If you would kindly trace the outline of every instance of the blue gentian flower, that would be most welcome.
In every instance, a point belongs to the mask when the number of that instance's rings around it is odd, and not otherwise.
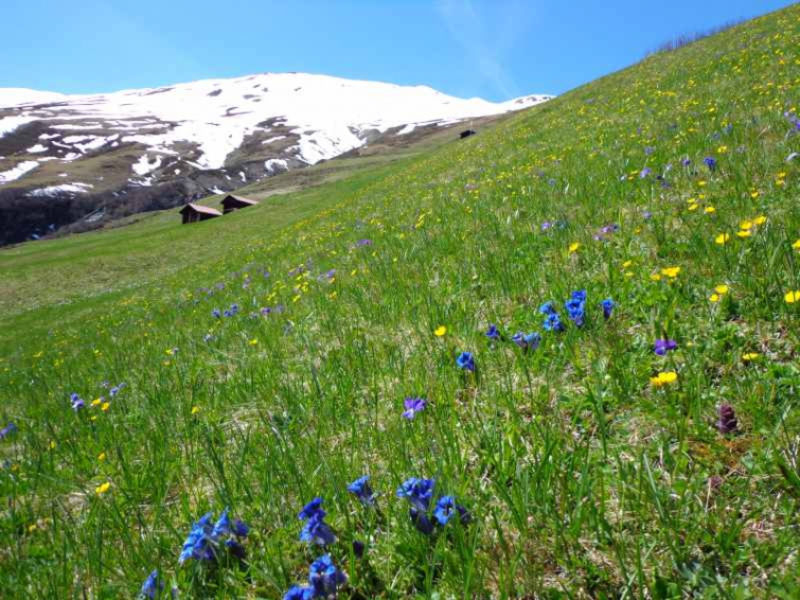
[[[324,516],[315,515],[308,519],[300,533],[299,539],[307,543],[327,546],[335,543],[337,538],[329,526],[324,521]]]
[[[323,518],[326,516],[326,512],[321,507],[323,500],[321,497],[316,497],[306,504],[298,515],[298,519],[305,520],[310,519],[316,516]]]
[[[85,403],[83,399],[76,393],[72,393],[70,396],[71,405],[73,410],[77,412],[79,410],[85,407]]]
[[[260,310],[261,315],[264,316],[268,316],[270,313],[271,315],[272,310],[270,307],[262,307]]]
[[[640,178],[645,178],[652,173],[652,169],[648,167],[644,167],[640,173]]]
[[[585,290],[579,290],[573,292],[570,299],[565,302],[565,308],[570,319],[579,327],[584,325],[586,292]]]
[[[164,586],[163,582],[159,581],[158,570],[153,570],[146,579],[143,584],[139,593],[139,597],[142,598],[154,599],[158,591],[162,590]]]
[[[656,339],[654,345],[654,353],[661,356],[665,355],[668,352],[677,348],[677,341],[670,339]]]
[[[231,534],[231,525],[228,513],[228,508],[226,507],[223,511],[216,523],[215,523],[210,536],[215,540],[222,536],[229,535]]]
[[[692,164],[692,161],[688,158],[683,158],[681,162],[682,165],[686,167]]]
[[[556,312],[554,306],[552,302],[546,302],[541,305],[538,310],[542,314],[548,315],[552,314]]]
[[[442,525],[446,525],[453,515],[458,514],[463,525],[466,524],[470,519],[468,511],[463,507],[457,504],[453,496],[442,496],[438,501],[434,510],[433,514],[437,521]]]
[[[17,431],[17,427],[14,422],[9,422],[4,428],[0,429],[0,440],[3,439],[12,433]]]
[[[564,331],[564,326],[560,319],[559,315],[554,312],[546,315],[543,325],[544,329],[548,331]]]
[[[244,522],[237,518],[234,522],[232,529],[233,534],[238,537],[243,538],[248,536],[250,528]]]
[[[711,172],[715,171],[717,163],[717,162],[714,158],[709,156],[704,158],[703,161]]]
[[[433,479],[423,479],[412,477],[402,483],[396,493],[397,497],[407,499],[413,507],[420,511],[427,512],[433,493],[435,482]]]
[[[353,552],[357,558],[362,558],[365,550],[365,544],[358,540],[353,540],[352,544]]]
[[[412,507],[409,510],[409,517],[417,530],[426,535],[430,535],[434,529],[434,524],[426,513],[427,512],[420,511]]]
[[[238,304],[235,303],[230,306],[230,312],[234,315],[238,313],[239,311],[239,309]]]
[[[402,413],[403,417],[409,420],[412,420],[418,412],[424,410],[427,404],[427,400],[419,397],[407,397],[404,401],[404,406],[406,410]]]
[[[345,583],[347,579],[346,575],[334,565],[330,555],[326,554],[318,558],[311,564],[309,572],[309,582],[314,592],[314,596],[320,598],[324,598],[335,596],[338,587]]]
[[[286,593],[283,597],[283,600],[312,600],[314,597],[314,590],[309,587],[301,587],[294,584]]]
[[[223,313],[225,317],[232,317],[234,313],[232,313],[229,309],[225,309]]]
[[[364,475],[348,485],[347,489],[357,497],[364,505],[373,505],[375,500],[375,495],[369,484],[369,475]]]
[[[221,313],[219,309],[218,308],[214,308],[212,311],[212,316],[216,318],[220,318],[221,317]]]
[[[475,366],[474,359],[473,355],[469,352],[462,352],[457,358],[456,363],[459,368],[470,371],[475,371]]]
[[[523,351],[535,350],[539,345],[542,337],[536,332],[525,334],[522,332],[518,332],[512,337],[512,341],[518,345]]]
[[[610,318],[615,305],[614,301],[610,298],[602,300],[601,304],[603,311],[603,315],[606,320]]]
[[[485,334],[488,339],[495,340],[500,340],[500,334],[495,324],[490,324],[488,329]]]
[[[213,514],[209,512],[199,519],[192,527],[183,545],[178,561],[181,565],[187,560],[191,558],[198,560],[211,560],[214,556],[214,552],[210,543],[210,536],[212,529],[211,521]]]

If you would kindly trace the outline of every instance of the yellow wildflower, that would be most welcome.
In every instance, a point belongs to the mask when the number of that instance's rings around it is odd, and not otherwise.
[[[200,412],[200,410],[201,410],[199,406],[193,406],[191,410],[191,414],[194,415]]]
[[[97,459],[100,461],[104,461],[106,457],[106,453],[105,452],[101,452],[98,456]]]
[[[730,235],[726,233],[718,234],[715,238],[715,243],[721,245],[725,244],[730,239]]]
[[[580,243],[576,242],[575,242],[571,244],[570,245],[568,249],[568,250],[570,254],[572,253],[576,253],[580,246]]]
[[[434,330],[434,334],[438,337],[442,337],[446,334],[447,330],[446,326],[442,325],[439,326],[439,327]]]
[[[101,410],[105,412],[110,408],[110,403],[108,402],[104,402],[101,406]]]
[[[101,495],[105,493],[109,490],[111,485],[110,482],[106,481],[106,482],[101,484],[95,488],[95,491],[97,495]]]
[[[757,225],[761,225],[765,223],[767,221],[767,217],[763,215],[760,215],[754,219],[754,223]]]
[[[792,248],[793,248],[800,251],[800,239],[798,239],[792,244]]]
[[[704,214],[711,214],[715,212],[717,212],[716,211],[715,207],[712,206],[708,206],[704,208]]]
[[[670,278],[676,278],[680,271],[682,267],[677,266],[675,267],[668,267],[661,269],[661,274]]]
[[[751,236],[751,231],[749,230],[739,230],[736,235],[740,238],[747,238]]]
[[[654,377],[649,378],[652,386],[656,387],[661,387],[673,383],[677,380],[677,373],[673,371],[668,371],[666,372],[660,372]]]
[[[753,352],[749,352],[751,353],[746,353],[742,356],[742,360],[745,362],[750,362],[759,358],[761,354]]]
[[[794,291],[790,291],[785,294],[784,298],[786,302],[791,304],[800,301],[800,290],[796,290]]]
[[[727,294],[729,290],[729,286],[725,284],[722,284],[715,286],[714,291],[715,289],[715,292],[721,295]]]
[[[721,296],[716,293],[714,293],[710,295],[709,300],[714,303],[719,302],[721,298]]]

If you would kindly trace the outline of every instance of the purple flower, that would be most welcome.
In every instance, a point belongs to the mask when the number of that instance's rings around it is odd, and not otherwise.
[[[664,356],[668,352],[677,348],[677,342],[671,339],[657,339],[654,344],[654,353],[660,356]]]
[[[715,171],[717,163],[717,162],[714,158],[709,156],[704,158],[703,161],[711,172]]]
[[[271,315],[272,310],[270,307],[262,307],[260,310],[260,314],[263,316],[268,316],[270,313]]]
[[[76,393],[72,393],[70,397],[71,404],[73,410],[77,411],[85,407],[85,403],[83,399]]]
[[[522,332],[518,332],[512,337],[512,341],[518,345],[523,351],[535,350],[539,345],[541,341],[541,337],[539,333],[535,332],[528,334],[523,334]]]
[[[472,353],[468,352],[462,352],[457,358],[456,365],[463,370],[471,371],[474,372],[476,367]]]
[[[364,553],[365,548],[365,544],[358,540],[353,540],[352,544],[353,552],[357,558],[362,558]]]
[[[427,404],[427,400],[419,397],[407,397],[404,401],[404,406],[406,410],[402,413],[402,416],[409,420],[412,420],[418,412],[424,410]]]
[[[17,426],[13,422],[9,422],[4,428],[0,429],[0,441],[6,437],[17,430]]]
[[[369,239],[361,239],[356,242],[356,247],[358,247],[371,246],[373,242]]]
[[[655,151],[655,148],[651,146],[646,146],[644,150],[645,155],[649,156],[650,155]]]
[[[685,167],[691,165],[692,163],[692,162],[689,158],[685,158],[681,160],[681,164]]]
[[[731,405],[723,404],[719,406],[718,412],[719,418],[716,425],[719,432],[725,434],[736,432],[738,424],[734,409]]]
[[[426,513],[418,510],[413,507],[409,509],[409,516],[413,524],[417,530],[426,535],[430,535],[434,529],[434,524]]]
[[[648,167],[644,167],[640,173],[640,178],[645,178],[651,174],[652,173],[652,169]]]
[[[541,231],[546,231],[552,227],[553,225],[554,224],[548,221],[546,221],[541,224]]]
[[[653,215],[651,214],[653,213],[648,210],[644,210],[642,213],[642,215],[645,220],[647,220],[651,219]]]

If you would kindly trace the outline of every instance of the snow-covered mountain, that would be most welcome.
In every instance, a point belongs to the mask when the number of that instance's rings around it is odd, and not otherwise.
[[[180,183],[187,199],[228,190],[271,175],[335,157],[381,138],[406,136],[416,130],[522,109],[549,99],[548,95],[532,95],[500,103],[448,96],[426,86],[405,86],[298,73],[268,73],[238,78],[206,80],[164,87],[93,95],[69,95],[16,88],[0,88],[0,191],[14,189],[28,198],[87,195],[103,193],[125,194],[132,189]]]

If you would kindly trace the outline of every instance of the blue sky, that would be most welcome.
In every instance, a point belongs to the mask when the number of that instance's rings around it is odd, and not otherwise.
[[[762,14],[793,3],[787,0],[661,0],[646,2],[630,0],[404,0],[308,0],[304,1],[184,0],[7,0],[3,1],[3,48],[0,52],[0,87],[24,87],[70,93],[104,92],[137,87],[151,87],[206,78],[237,76],[268,71],[300,71],[405,84],[425,84],[452,95],[502,100],[529,93],[560,93],[635,62],[661,43],[680,34],[702,30],[733,20]]]

